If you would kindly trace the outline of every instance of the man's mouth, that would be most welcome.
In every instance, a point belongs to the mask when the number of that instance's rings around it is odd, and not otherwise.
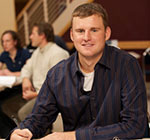
[[[87,47],[91,47],[95,44],[83,44],[81,45]]]

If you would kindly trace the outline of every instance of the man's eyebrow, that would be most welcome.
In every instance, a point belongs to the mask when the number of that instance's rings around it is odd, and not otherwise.
[[[79,28],[75,29],[76,31],[83,30],[85,29],[82,28]]]
[[[91,29],[101,29],[98,27],[91,27]]]

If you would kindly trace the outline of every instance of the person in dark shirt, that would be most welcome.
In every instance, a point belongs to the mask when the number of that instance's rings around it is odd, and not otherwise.
[[[27,49],[23,49],[21,46],[20,40],[16,32],[11,30],[8,30],[4,32],[1,37],[1,43],[4,50],[1,54],[0,57],[0,66],[1,72],[0,70],[0,75],[6,75],[20,76],[20,73],[21,69],[26,62],[29,57],[30,59],[30,54],[28,50]],[[4,64],[6,64],[6,68],[2,70]]]
[[[108,22],[108,17],[106,11],[100,4],[94,3],[87,3],[77,7],[72,14],[72,27],[70,33],[71,38],[77,51],[66,60],[62,61],[51,69],[48,73],[45,81],[41,89],[32,112],[20,125],[20,129],[15,129],[10,136],[10,140],[21,140],[35,138],[40,138],[40,140],[99,140],[132,139],[145,137],[147,125],[147,101],[145,85],[140,67],[136,59],[126,52],[114,47],[108,46],[105,42],[110,38],[111,32]],[[58,113],[61,113],[64,129],[65,132],[56,132],[44,136],[47,129],[56,119]]]
[[[29,57],[30,57],[30,53],[26,50],[21,47],[20,39],[19,39],[18,35],[15,31],[11,30],[7,30],[2,34],[1,39],[1,44],[4,50],[1,54],[0,57],[0,75],[3,76],[20,76],[20,73],[21,69],[26,62]],[[1,138],[5,138],[9,133],[11,129],[12,129],[17,126],[13,123],[13,120],[7,116],[2,108],[2,107],[6,100],[13,97],[16,95],[21,93],[22,91],[21,84],[14,86],[11,88],[4,88],[4,90],[1,90],[0,93],[0,129],[0,136]],[[5,68],[2,67],[6,64]]]

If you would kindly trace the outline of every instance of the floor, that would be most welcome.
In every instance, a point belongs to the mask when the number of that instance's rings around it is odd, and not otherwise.
[[[2,106],[2,110],[3,110],[5,114],[7,114],[10,118],[15,119],[15,122],[16,120],[18,124],[20,121],[18,117],[17,113],[19,109],[19,107],[20,109],[22,105],[23,106],[26,102],[23,98],[22,100],[22,95],[20,94],[18,94],[12,97],[6,101],[4,103]],[[63,127],[61,115],[59,114],[54,124],[53,123],[53,127],[52,132],[61,132],[63,131]]]
[[[23,106],[26,102],[22,97],[21,93],[18,93],[18,94],[12,97],[3,103],[5,104],[2,105],[2,109],[5,113],[6,114],[10,117],[13,118],[17,118],[15,119],[19,120],[18,117],[17,113],[19,109],[19,107],[20,109],[22,105]]]

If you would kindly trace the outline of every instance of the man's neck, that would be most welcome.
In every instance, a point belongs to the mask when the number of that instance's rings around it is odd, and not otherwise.
[[[80,54],[79,56],[79,62],[81,70],[86,73],[89,73],[94,71],[94,68],[97,63],[101,57],[102,56],[94,58],[90,58],[80,57]]]
[[[16,56],[17,51],[18,50],[14,49],[10,51],[9,54],[10,58],[14,61],[14,60]]]
[[[48,43],[47,41],[43,41],[39,46],[40,49],[44,48]]]

